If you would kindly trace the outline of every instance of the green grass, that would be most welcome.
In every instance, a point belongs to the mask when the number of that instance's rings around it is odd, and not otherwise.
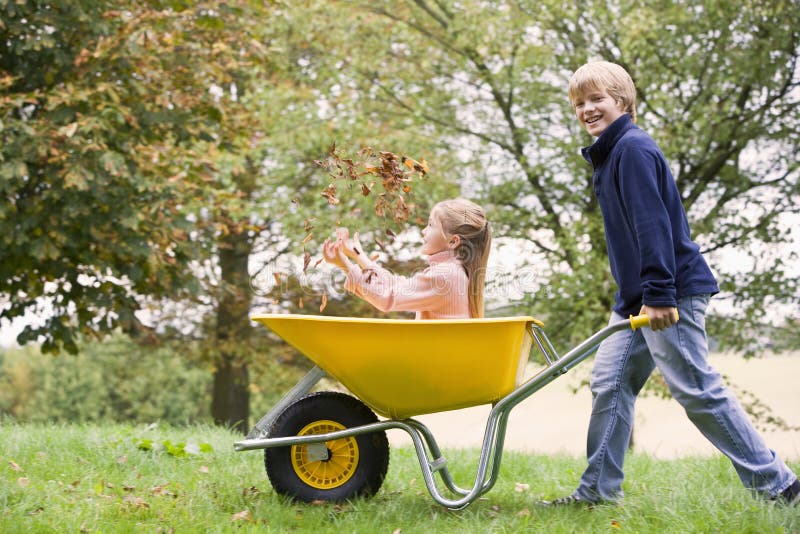
[[[506,453],[497,485],[484,497],[460,512],[450,512],[435,504],[425,489],[413,449],[393,449],[388,477],[375,498],[338,505],[308,505],[289,502],[274,494],[265,476],[261,451],[235,453],[231,445],[238,437],[223,429],[206,426],[146,428],[120,425],[22,425],[0,421],[0,532],[316,532],[356,533],[505,532],[732,532],[747,533],[800,532],[800,508],[789,508],[755,499],[741,485],[727,459],[716,457],[663,461],[632,453],[627,462],[626,497],[622,505],[550,510],[533,504],[538,498],[564,496],[572,490],[584,466],[584,458]],[[446,451],[451,468],[460,486],[471,486],[478,450]],[[150,451],[139,448],[146,439],[155,445]],[[172,453],[160,445],[166,440],[171,443]],[[186,448],[196,453],[180,455]],[[791,465],[798,472],[800,464]]]

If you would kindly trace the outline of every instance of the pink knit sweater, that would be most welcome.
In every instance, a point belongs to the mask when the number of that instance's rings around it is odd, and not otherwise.
[[[410,277],[395,275],[374,263],[362,270],[359,266],[352,266],[347,274],[345,288],[384,312],[395,311],[416,311],[416,319],[450,319],[469,318],[468,278],[463,267],[449,249],[429,256],[429,265],[425,270]]]

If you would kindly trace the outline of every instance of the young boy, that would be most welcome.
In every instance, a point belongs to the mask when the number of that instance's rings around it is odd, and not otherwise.
[[[705,313],[710,296],[719,291],[715,280],[696,243],[691,240],[687,218],[668,163],[653,139],[635,125],[635,89],[632,79],[621,66],[601,60],[584,65],[573,74],[569,86],[569,97],[581,125],[597,140],[581,152],[594,169],[593,184],[603,217],[611,271],[618,286],[610,322],[620,321],[632,314],[646,313],[652,328],[619,332],[600,343],[590,380],[593,401],[587,439],[588,465],[575,491],[569,496],[543,504],[591,504],[618,500],[622,497],[623,463],[631,432],[636,397],[655,367],[661,371],[673,397],[681,404],[692,422],[732,463],[744,485],[762,496],[795,505],[800,501],[800,483],[794,473],[769,449],[717,372],[708,365]]]

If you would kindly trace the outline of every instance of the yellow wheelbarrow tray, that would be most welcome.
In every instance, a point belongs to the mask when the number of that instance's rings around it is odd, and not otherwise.
[[[402,429],[411,437],[428,491],[436,502],[450,509],[462,509],[492,488],[498,477],[508,417],[515,406],[594,353],[601,341],[615,332],[650,325],[644,314],[603,328],[560,357],[545,334],[542,322],[530,316],[450,320],[399,320],[284,314],[266,314],[253,317],[317,364],[253,428],[244,440],[234,443],[235,451],[264,449],[267,474],[276,492],[302,501],[341,501],[357,496],[370,496],[378,491],[388,468],[389,450],[385,430]],[[469,490],[455,485],[444,457],[430,430],[414,416],[487,404],[494,405],[488,416],[474,483]],[[340,382],[353,396],[334,392],[308,393],[327,374]],[[523,383],[525,367],[533,345],[542,356],[546,367]],[[437,473],[453,497],[446,497],[440,490],[435,479]]]

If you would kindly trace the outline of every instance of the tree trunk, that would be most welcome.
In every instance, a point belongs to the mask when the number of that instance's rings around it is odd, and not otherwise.
[[[212,415],[216,424],[223,425],[245,433],[249,430],[249,378],[247,364],[247,356],[251,328],[248,318],[251,302],[251,293],[249,289],[248,259],[252,249],[252,241],[245,230],[241,230],[230,224],[229,233],[221,239],[219,257],[221,273],[221,285],[218,301],[216,334],[217,342],[217,352],[215,364],[212,405]]]

